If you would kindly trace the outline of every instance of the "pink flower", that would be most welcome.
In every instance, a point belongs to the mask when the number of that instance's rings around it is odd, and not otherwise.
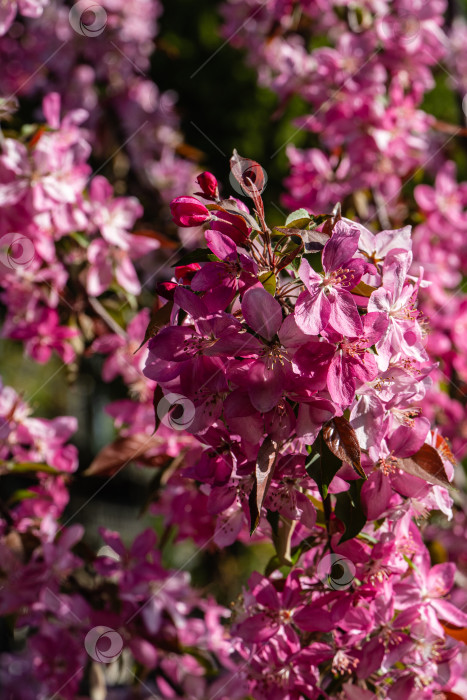
[[[437,564],[431,568],[428,552],[424,551],[415,560],[416,566],[413,571],[411,578],[406,582],[403,578],[400,583],[395,584],[394,589],[396,596],[396,604],[407,615],[412,612],[414,617],[423,619],[427,622],[431,631],[438,636],[444,637],[444,631],[440,624],[439,619],[457,627],[467,627],[467,614],[459,609],[447,600],[444,599],[454,585],[455,564],[451,563]]]
[[[404,356],[423,363],[427,356],[422,344],[422,330],[417,320],[419,314],[415,307],[417,288],[408,282],[407,277],[408,271],[412,262],[412,253],[395,249],[386,256],[383,266],[383,286],[372,293],[368,305],[368,312],[377,311],[386,314],[388,319],[388,324],[385,334],[375,343],[378,354],[378,364],[382,370],[387,369],[391,358],[396,359],[400,353]]]
[[[110,244],[131,252],[134,238],[130,233],[137,219],[143,214],[143,208],[135,197],[114,197],[112,185],[102,176],[95,176],[90,184],[89,193],[91,205],[91,219],[94,225],[98,227],[104,239]],[[159,247],[159,241],[153,241],[153,250]]]
[[[298,325],[306,334],[317,335],[329,326],[334,330],[350,337],[359,337],[363,330],[356,304],[349,290],[357,285],[368,266],[361,258],[352,258],[358,247],[359,231],[340,221],[336,225],[332,236],[325,246],[322,255],[324,275],[315,272],[306,259],[301,262],[299,274],[307,289],[296,299],[295,316]]]
[[[294,610],[300,606],[301,602],[300,570],[294,570],[288,577],[281,592],[277,591],[271,581],[257,573],[253,573],[249,580],[245,603],[250,609],[249,616],[234,627],[234,632],[250,643],[262,643],[276,635],[286,641],[291,652],[298,651],[300,647],[298,636],[293,626]]]
[[[87,250],[88,259],[90,264],[87,271],[86,280],[86,286],[89,295],[97,297],[109,288],[115,278],[122,289],[130,294],[137,295],[141,290],[141,285],[131,259],[140,257],[160,246],[158,241],[142,236],[128,235],[128,251],[107,243],[104,239],[97,238],[92,241]]]
[[[75,358],[75,352],[72,346],[68,341],[78,335],[78,329],[60,325],[57,312],[53,309],[42,307],[37,310],[37,317],[32,324],[20,324],[9,332],[9,337],[24,340],[26,349],[33,359],[42,364],[48,362],[54,349],[65,363],[70,363]]]
[[[457,183],[455,175],[456,167],[452,161],[447,161],[437,174],[434,188],[427,185],[418,185],[414,191],[416,201],[423,213],[427,215],[430,225],[435,229],[444,225],[446,221],[452,225],[465,231],[467,227],[467,215],[465,211],[467,204],[467,183]]]
[[[247,224],[243,216],[229,211],[215,210],[211,220],[210,227],[212,230],[217,231],[229,237],[238,245],[244,245],[247,241],[251,232],[251,228]]]
[[[221,261],[206,262],[194,276],[191,282],[191,288],[195,291],[201,291],[205,292],[203,299],[210,311],[224,310],[236,294],[257,283],[257,265],[251,258],[238,250],[232,238],[218,231],[209,230],[204,233],[209,248]]]
[[[94,341],[92,348],[95,352],[107,354],[102,371],[102,379],[107,382],[113,381],[120,374],[126,384],[130,386],[133,391],[138,393],[141,399],[146,398],[155,386],[145,379],[142,372],[145,362],[147,353],[143,349],[138,353],[134,353],[139,347],[149,322],[149,313],[148,309],[142,309],[127,326],[126,336],[113,333],[108,333],[100,336]]]
[[[188,196],[182,196],[174,199],[170,205],[172,216],[176,224],[183,227],[197,226],[209,220],[211,216],[207,208],[194,197]]]

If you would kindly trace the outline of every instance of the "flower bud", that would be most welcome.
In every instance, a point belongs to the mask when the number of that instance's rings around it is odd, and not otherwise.
[[[174,222],[178,225],[184,227],[196,226],[210,219],[210,214],[207,208],[195,198],[190,196],[184,196],[173,199],[170,205],[171,212]]]
[[[197,263],[192,263],[187,265],[177,266],[175,269],[175,276],[178,282],[180,282],[185,285],[189,285],[197,271],[201,269],[201,266]]]
[[[216,177],[212,173],[208,172],[202,172],[196,179],[197,183],[198,183],[203,194],[208,198],[215,200],[219,198],[218,183]]]
[[[169,301],[174,301],[174,293],[178,285],[177,283],[168,281],[166,282],[161,282],[156,285],[156,293],[161,297]]]

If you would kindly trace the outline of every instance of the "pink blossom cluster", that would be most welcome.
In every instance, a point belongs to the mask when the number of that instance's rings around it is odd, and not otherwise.
[[[140,292],[141,286],[133,264],[134,260],[159,247],[159,241],[149,235],[134,235],[132,229],[144,210],[134,197],[116,197],[109,182],[101,175],[93,176],[88,161],[91,147],[81,126],[87,115],[84,110],[75,110],[61,118],[61,102],[58,93],[52,93],[43,100],[43,110],[47,124],[37,127],[29,137],[5,138],[0,159],[0,200],[2,204],[2,216],[0,220],[0,295],[7,312],[2,336],[21,340],[30,356],[40,363],[47,362],[54,350],[65,363],[70,363],[78,352],[83,352],[85,342],[97,332],[94,320],[102,306],[94,298],[111,291],[124,301]],[[109,316],[104,309],[104,321],[108,322]]]
[[[428,393],[426,403],[427,415],[441,427],[452,443],[454,453],[459,460],[465,456],[467,447],[467,420],[465,409],[464,387],[467,382],[467,358],[465,350],[465,334],[467,326],[467,300],[463,284],[467,268],[467,248],[466,243],[467,221],[467,183],[457,183],[455,163],[447,161],[439,171],[433,186],[424,184],[415,186],[414,196],[422,222],[414,228],[414,256],[417,264],[413,267],[423,268],[425,278],[430,281],[430,286],[424,289],[422,295],[422,306],[424,314],[428,317],[430,326],[427,349],[430,355],[440,363],[433,377],[437,381]]]
[[[440,124],[419,106],[423,97],[434,85],[434,74],[443,59],[445,79],[456,92],[465,122],[465,65],[466,59],[465,20],[458,16],[451,26],[445,18],[446,3],[369,2],[359,6],[349,2],[291,3],[260,3],[253,0],[246,2],[227,2],[224,7],[226,19],[225,33],[235,45],[246,47],[261,83],[272,88],[283,102],[296,93],[312,105],[312,113],[300,119],[298,129],[310,129],[319,136],[318,148],[302,150],[289,146],[291,173],[286,182],[289,192],[285,200],[289,206],[304,206],[313,211],[329,211],[336,200],[341,201],[345,212],[358,212],[362,220],[402,221],[411,213],[416,221],[424,220],[414,230],[414,268],[417,274],[421,266],[431,286],[423,290],[420,305],[432,325],[427,348],[432,359],[440,361],[435,390],[430,390],[426,403],[428,415],[446,428],[457,457],[463,457],[467,444],[464,392],[466,358],[464,352],[465,292],[458,288],[466,272],[465,225],[465,183],[457,183],[454,162],[445,159],[442,146],[449,146],[461,127]],[[404,183],[419,179],[424,170],[437,174],[434,186],[417,183],[414,202],[401,194]],[[314,48],[314,42],[324,37],[329,46]],[[448,135],[437,136],[433,128],[447,128]]]
[[[464,388],[467,383],[465,273],[466,184],[457,184],[454,163],[445,160],[435,129],[445,128],[420,106],[434,83],[433,71],[441,59],[452,73],[452,84],[462,98],[465,24],[444,25],[445,2],[231,0],[225,4],[226,38],[246,49],[262,84],[273,88],[284,106],[295,93],[310,104],[296,128],[310,131],[314,149],[287,148],[292,170],[288,182],[287,205],[295,210],[281,226],[268,226],[261,195],[265,177],[259,164],[233,154],[232,177],[252,202],[221,198],[216,178],[206,171],[197,177],[197,196],[190,180],[192,165],[177,155],[184,150],[174,109],[175,95],[161,92],[147,76],[162,7],[156,0],[103,1],[91,25],[82,2],[43,8],[43,2],[18,2],[21,14],[35,19],[15,21],[16,3],[8,2],[0,9],[0,92],[42,99],[44,123],[0,133],[0,298],[6,313],[2,336],[22,341],[30,358],[44,364],[55,350],[66,365],[85,353],[103,354],[102,380],[112,383],[119,376],[129,390],[129,396],[107,406],[118,436],[98,454],[85,474],[112,476],[132,461],[155,472],[145,506],[164,528],[159,539],[151,528],[126,544],[120,534],[101,527],[99,552],[89,548],[82,527],[64,514],[77,472],[77,451],[69,442],[77,421],[64,416],[51,420],[33,418],[28,404],[7,386],[0,389],[0,477],[12,493],[0,499],[0,613],[13,621],[15,631],[9,651],[0,656],[0,687],[15,699],[101,697],[105,686],[118,685],[107,697],[130,697],[135,684],[160,698],[255,700],[349,699],[440,700],[441,697],[466,697],[465,516],[452,485],[464,487],[460,470],[454,468],[467,446]],[[169,281],[155,269],[158,296],[151,311],[139,308],[136,298],[145,282],[133,261],[159,247],[159,240],[136,224],[144,214],[135,197],[118,196],[107,179],[90,171],[89,159],[113,160],[117,194],[132,167],[143,189],[155,187],[170,205],[175,224],[181,228],[203,227],[206,246],[181,257]],[[191,586],[189,574],[163,565],[168,540],[193,542],[202,552],[240,544],[270,546],[271,556],[264,575],[254,571],[231,613]],[[12,97],[0,101],[0,117],[15,120]],[[420,171],[438,170],[434,184],[420,184]],[[379,234],[356,222],[380,216]],[[400,187],[415,175],[414,204]]]
[[[252,574],[243,595],[234,608],[233,632],[241,639],[239,651],[248,664],[250,693],[258,699],[303,698],[333,697],[340,688],[342,697],[350,700],[386,697],[396,700],[438,698],[440,691],[465,690],[461,645],[450,635],[449,623],[457,627],[467,621],[467,615],[444,598],[453,585],[455,565],[451,563],[431,565],[429,553],[409,512],[404,513],[394,511],[386,517],[382,526],[365,529],[365,536],[339,546],[335,535],[332,541],[334,555],[324,554],[325,536],[317,537],[288,576]]]
[[[0,392],[0,419],[1,479],[33,481],[27,488],[12,490],[7,502],[2,499],[8,488],[2,489],[0,532],[0,614],[15,620],[15,634],[27,641],[22,651],[0,654],[0,681],[3,693],[17,700],[31,700],[45,694],[71,700],[76,697],[83,678],[88,674],[89,656],[98,662],[114,660],[103,644],[90,647],[88,633],[93,630],[113,631],[115,661],[122,651],[148,673],[157,668],[157,684],[153,689],[163,698],[196,698],[209,691],[219,698],[236,697],[229,680],[235,669],[231,646],[223,630],[222,621],[231,614],[208,597],[201,598],[190,586],[189,573],[164,569],[154,530],[146,529],[126,548],[118,533],[102,528],[101,535],[104,545],[95,556],[82,541],[84,528],[78,524],[61,527],[58,522],[68,502],[71,475],[77,470],[77,449],[67,442],[77,427],[75,418],[63,417],[47,420],[31,416],[31,408],[12,388],[2,386]],[[218,671],[214,685],[208,682],[206,668]]]
[[[188,573],[163,569],[153,529],[144,530],[127,549],[117,533],[102,528],[103,549],[90,561],[76,554],[83,534],[81,524],[59,529],[48,515],[32,529],[23,532],[5,531],[0,540],[2,559],[0,579],[7,584],[0,594],[1,615],[15,615],[17,633],[26,636],[27,642],[21,653],[2,654],[0,658],[0,676],[3,690],[19,700],[33,700],[40,693],[71,700],[75,699],[84,677],[89,676],[90,657],[97,663],[117,662],[122,652],[127,666],[138,664],[140,676],[132,671],[130,677],[122,671],[122,677],[128,685],[140,681],[149,673],[154,672],[157,680],[153,690],[162,698],[198,698],[208,691],[222,699],[241,696],[241,684],[233,691],[230,681],[235,669],[231,646],[223,630],[222,621],[231,614],[209,598],[202,598],[191,588]],[[217,672],[214,684],[209,682],[207,669]],[[108,631],[113,648],[107,649],[103,642]],[[88,634],[97,629],[95,647]]]
[[[41,16],[36,12],[33,19],[23,22],[16,22],[9,28],[4,24],[0,39],[0,61],[3,67],[0,78],[0,95],[38,100],[51,92],[59,92],[66,111],[86,109],[85,122],[95,157],[103,163],[116,159],[116,175],[122,184],[130,169],[138,176],[140,186],[154,197],[154,188],[158,191],[159,204],[166,202],[187,187],[194,165],[177,152],[183,149],[183,138],[179,131],[179,120],[175,111],[176,95],[173,91],[162,92],[149,75],[151,57],[154,52],[162,6],[158,0],[105,1],[94,3],[89,0],[80,0],[70,4],[60,1],[49,5],[45,0],[31,0],[19,4],[32,10],[46,5]],[[7,0],[6,7],[11,11],[10,22],[14,19],[15,1]]]
[[[171,202],[174,219],[179,226],[206,225],[206,246],[182,260],[174,279],[158,288],[166,300],[165,326],[150,340],[145,375],[159,384],[154,403],[182,396],[185,421],[172,412],[172,426],[181,425],[201,443],[203,451],[173,478],[162,506],[176,524],[176,506],[182,535],[223,547],[249,535],[273,539],[277,553],[266,577],[254,574],[237,605],[232,633],[239,638],[237,649],[245,661],[250,693],[256,698],[318,698],[323,693],[353,698],[356,692],[399,698],[434,698],[439,691],[457,688],[462,679],[460,646],[446,628],[466,625],[467,615],[444,599],[454,585],[454,564],[433,566],[414,520],[438,510],[451,519],[453,506],[448,484],[454,477],[453,458],[447,442],[421,413],[420,405],[430,388],[433,369],[426,350],[426,320],[419,312],[416,299],[424,283],[423,273],[413,276],[410,227],[376,234],[335,212],[332,216],[315,217],[303,209],[290,214],[284,226],[267,227],[259,189],[245,173],[246,159],[232,158],[232,172],[255,202],[253,213],[235,198],[220,200],[214,176],[205,173],[198,178],[201,198],[182,196]],[[339,559],[352,570],[344,587],[332,566]],[[187,477],[201,484],[200,494],[182,483]],[[280,566],[293,567],[287,579]]]
[[[412,275],[422,278],[418,307],[430,328],[425,349],[435,366],[430,373],[434,384],[427,388],[422,403],[424,415],[448,437],[455,459],[464,459],[467,452],[466,369],[465,336],[467,305],[464,282],[466,274],[466,183],[457,181],[454,158],[463,146],[454,140],[466,125],[466,24],[455,5],[443,3],[368,2],[270,3],[263,5],[255,0],[244,2],[231,1],[224,3],[225,35],[231,43],[246,49],[251,63],[257,68],[259,81],[277,92],[282,106],[295,94],[309,102],[311,112],[300,119],[292,138],[305,128],[316,134],[316,147],[304,151],[291,145],[287,148],[292,172],[286,180],[288,192],[284,201],[290,206],[304,206],[311,211],[329,211],[335,201],[341,200],[344,212],[352,217],[356,211],[363,222],[380,220],[385,228],[393,228],[411,219],[414,223]],[[427,112],[421,101],[435,85],[435,77],[439,86],[444,83],[454,91],[454,100],[459,109],[460,125],[441,123]],[[436,543],[436,530],[441,538],[452,530],[431,525],[431,541]],[[454,517],[464,517],[458,506],[454,510]]]
[[[246,49],[250,63],[257,69],[260,83],[269,87],[278,95],[282,106],[294,95],[298,95],[309,104],[309,113],[296,120],[297,131],[307,130],[319,137],[316,148],[301,150],[290,144],[287,149],[291,172],[285,183],[288,190],[283,202],[289,207],[306,207],[316,213],[325,211],[337,201],[349,200],[359,211],[358,190],[371,191],[370,206],[372,213],[384,204],[388,212],[397,213],[403,183],[419,168],[427,166],[433,171],[442,158],[439,152],[440,141],[432,130],[436,120],[420,107],[423,97],[434,85],[433,68],[445,57],[449,41],[443,15],[447,5],[443,0],[421,2],[374,0],[359,4],[347,0],[299,3],[232,0],[224,3],[225,26],[224,35],[232,44]]]
[[[10,480],[21,475],[36,477],[26,494],[22,491],[11,494],[10,500],[17,505],[12,513],[10,525],[15,527],[19,532],[26,531],[35,521],[47,517],[49,526],[54,518],[60,518],[69,500],[68,487],[69,475],[75,472],[78,467],[78,456],[76,447],[67,443],[72,434],[77,430],[77,420],[70,416],[62,416],[50,420],[33,417],[31,408],[14,389],[0,383],[0,447],[1,473],[3,477],[10,475]],[[2,528],[7,524],[2,521]]]

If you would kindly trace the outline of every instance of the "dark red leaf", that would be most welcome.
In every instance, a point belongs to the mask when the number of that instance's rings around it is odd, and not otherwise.
[[[331,452],[343,461],[349,463],[362,478],[366,479],[365,473],[361,465],[361,451],[356,434],[349,422],[345,417],[341,416],[332,418],[323,428],[323,437]]]
[[[302,243],[283,257],[276,266],[276,271],[278,272],[282,270],[288,266],[303,250],[304,246],[303,241]]]
[[[230,168],[232,173],[244,192],[249,196],[253,196],[256,190],[261,195],[266,183],[263,169],[259,163],[248,158],[241,157],[234,148],[233,155],[230,160]]]
[[[146,454],[160,443],[160,439],[143,434],[136,434],[131,436],[119,438],[110,444],[104,447],[98,454],[84,474],[86,476],[104,475],[109,476],[114,474],[122,468],[132,462],[137,461],[151,467],[161,466],[168,457],[164,454],[152,455]]]
[[[417,452],[409,458],[401,459],[397,460],[398,467],[407,473],[418,477],[434,485],[451,486],[445,471],[442,459],[436,449],[425,443]]]

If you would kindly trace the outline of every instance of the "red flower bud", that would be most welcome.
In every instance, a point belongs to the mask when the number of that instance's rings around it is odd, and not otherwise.
[[[178,286],[177,283],[168,281],[166,282],[160,282],[156,287],[156,291],[158,295],[170,301],[174,301],[174,294],[175,290]]]
[[[190,196],[182,196],[173,200],[170,205],[172,216],[175,223],[180,226],[185,227],[196,226],[210,219],[210,214],[207,208],[195,198]]]
[[[197,263],[192,263],[187,265],[177,266],[175,269],[175,276],[178,281],[185,285],[189,285],[197,271],[201,269],[201,266]]]
[[[202,172],[196,179],[196,180],[200,187],[203,194],[208,198],[215,200],[219,198],[218,183],[216,177],[212,173],[208,172]]]

